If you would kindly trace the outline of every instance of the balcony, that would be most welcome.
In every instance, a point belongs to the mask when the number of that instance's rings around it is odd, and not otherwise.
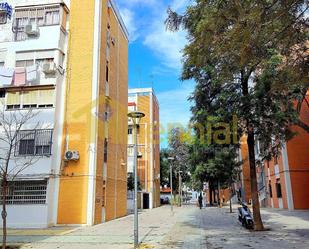
[[[40,63],[35,63],[30,61],[31,65],[12,68],[0,67],[0,88],[23,87],[31,86],[48,85],[55,85],[63,79],[64,70],[61,66],[57,66],[52,60],[36,60]],[[19,61],[25,63],[29,61]]]

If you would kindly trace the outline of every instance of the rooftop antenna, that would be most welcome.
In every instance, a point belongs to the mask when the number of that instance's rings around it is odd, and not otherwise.
[[[154,82],[154,74],[152,74],[154,73],[150,74],[150,81],[151,87],[153,90]]]

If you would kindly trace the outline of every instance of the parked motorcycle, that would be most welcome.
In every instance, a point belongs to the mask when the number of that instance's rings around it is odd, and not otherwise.
[[[239,207],[238,210],[238,219],[246,229],[252,229],[254,228],[254,224],[251,212],[247,205],[245,203],[241,203],[242,207]]]

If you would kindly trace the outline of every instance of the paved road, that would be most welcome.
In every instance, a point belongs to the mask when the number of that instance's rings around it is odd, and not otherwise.
[[[230,214],[228,208],[208,208],[201,210],[190,210],[187,214],[187,220],[180,221],[176,224],[165,238],[164,246],[160,247],[165,249],[170,248],[189,249],[193,248],[221,249],[290,249],[309,248],[309,211],[294,211],[294,212],[265,209],[262,212],[265,227],[271,230],[263,232],[256,232],[247,230],[240,226],[237,220],[237,212]]]
[[[140,213],[140,238],[142,241],[142,248],[175,249],[256,249],[277,249],[309,248],[309,212],[294,212],[270,210],[263,210],[263,218],[267,227],[271,227],[271,230],[266,232],[251,232],[241,227],[237,220],[237,213],[230,214],[227,208],[209,208],[200,210],[194,206],[188,206],[181,208],[175,208],[175,213],[171,215],[170,208],[167,206]],[[132,243],[133,239],[133,216],[129,216],[124,218],[93,227],[85,227],[67,231],[61,234],[56,234],[46,231],[37,232],[31,235],[31,231],[22,233],[12,234],[9,238],[10,242],[31,243],[21,248],[46,249],[78,249],[82,248],[93,249],[128,249],[133,247]]]

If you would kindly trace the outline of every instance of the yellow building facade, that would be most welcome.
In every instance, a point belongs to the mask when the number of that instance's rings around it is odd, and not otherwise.
[[[128,34],[114,2],[107,0],[98,1],[94,0],[75,0],[70,3],[70,23],[68,49],[67,76],[65,99],[65,112],[62,145],[63,159],[67,151],[79,151],[79,161],[62,161],[59,185],[57,221],[58,224],[82,224],[91,225],[114,219],[126,215],[127,175],[126,161],[127,157],[127,108],[128,88],[127,84],[128,70]]]

